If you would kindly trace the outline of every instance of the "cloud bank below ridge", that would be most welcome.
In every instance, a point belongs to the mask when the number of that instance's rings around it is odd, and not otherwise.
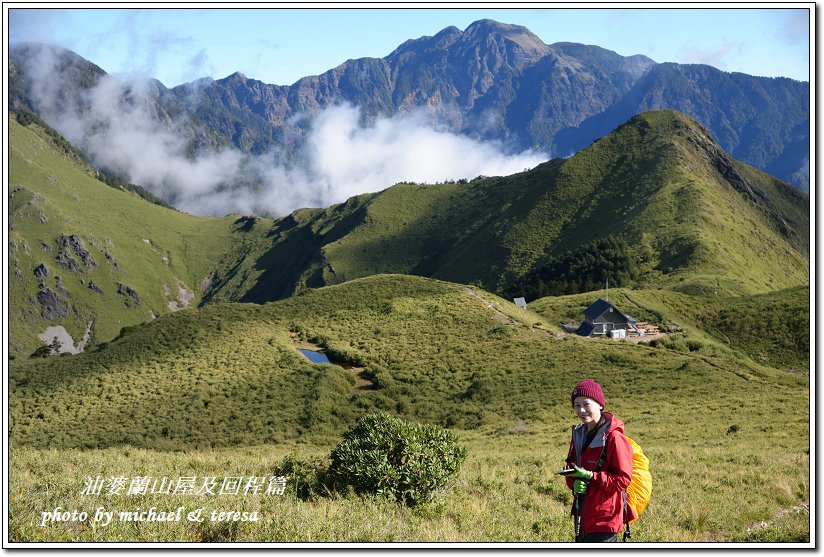
[[[33,102],[45,121],[88,155],[97,166],[113,170],[185,212],[198,215],[220,216],[231,213],[281,216],[301,207],[326,207],[358,194],[380,191],[400,181],[428,183],[487,175],[507,175],[533,167],[546,159],[545,155],[532,151],[508,154],[500,143],[479,141],[444,130],[423,109],[362,125],[359,107],[348,105],[331,106],[313,117],[308,133],[292,158],[277,150],[252,156],[235,149],[191,154],[188,137],[176,131],[182,127],[159,115],[152,95],[155,81],[147,79],[124,81],[113,75],[104,76],[94,88],[84,91],[81,97],[66,102],[63,84],[55,83],[54,59],[45,52],[29,72],[32,79]]]

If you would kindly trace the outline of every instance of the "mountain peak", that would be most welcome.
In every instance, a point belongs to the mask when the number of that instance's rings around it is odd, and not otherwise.
[[[541,39],[527,28],[523,26],[503,23],[489,19],[483,19],[474,22],[468,26],[464,32],[464,38],[477,39],[494,35],[498,35],[517,44],[522,50],[532,57],[539,58],[544,56],[549,53],[550,47],[544,43]]]
[[[461,30],[454,26],[450,26],[443,29],[437,33],[434,37],[436,39],[441,39],[441,38],[453,35],[457,35],[461,34]]]
[[[522,33],[533,34],[526,27],[513,24],[508,24],[489,19],[481,19],[470,24],[465,30],[466,33],[485,32],[485,33],[494,32],[505,34],[518,34]]]

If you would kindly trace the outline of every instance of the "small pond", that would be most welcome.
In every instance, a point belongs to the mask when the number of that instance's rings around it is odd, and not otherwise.
[[[299,352],[308,358],[312,363],[319,364],[331,364],[331,362],[327,356],[323,353],[306,349],[299,349]]]

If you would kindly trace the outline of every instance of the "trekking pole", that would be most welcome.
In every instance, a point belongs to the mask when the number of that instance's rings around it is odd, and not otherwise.
[[[581,527],[581,517],[580,513],[581,505],[583,494],[579,494],[575,493],[574,514],[574,518],[575,540],[577,543],[583,541],[583,535]]]

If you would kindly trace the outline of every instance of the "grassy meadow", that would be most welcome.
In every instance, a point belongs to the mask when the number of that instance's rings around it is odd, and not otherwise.
[[[562,336],[557,318],[523,310],[480,289],[415,277],[391,275],[356,280],[265,305],[228,304],[178,312],[157,319],[92,352],[10,364],[10,540],[17,541],[518,542],[571,542],[570,493],[554,471],[562,464],[574,419],[568,396],[577,380],[594,376],[604,387],[608,405],[649,457],[655,490],[650,505],[635,526],[633,542],[809,542],[809,381],[807,375],[762,365],[730,348],[684,350],[662,343],[657,346]],[[468,450],[464,466],[437,503],[413,509],[345,493],[305,493],[298,481],[326,458],[358,416],[379,409],[409,420],[442,424],[455,432]],[[86,476],[261,476],[291,470],[284,496],[80,496]],[[257,523],[114,523],[106,527],[58,523],[40,526],[41,513],[58,506],[68,509],[197,508],[258,511]],[[295,350],[308,342],[356,366],[355,370],[311,364]],[[363,369],[377,389],[357,389],[356,369]],[[685,322],[679,338],[693,331]]]
[[[298,495],[294,479],[288,480],[285,495],[109,495],[105,488],[99,496],[80,495],[87,475],[92,477],[265,476],[278,472],[288,460],[322,461],[333,447],[290,443],[215,450],[159,451],[127,447],[90,450],[17,448],[11,452],[10,540],[31,542],[116,541],[351,543],[408,542],[478,543],[482,542],[567,543],[573,538],[569,507],[571,496],[562,478],[553,474],[565,455],[571,412],[558,412],[544,422],[525,422],[470,431],[454,430],[468,450],[467,460],[446,491],[433,503],[410,509],[387,500],[343,494]],[[652,500],[640,519],[634,523],[632,543],[673,542],[809,542],[809,480],[805,475],[787,476],[786,468],[807,469],[810,459],[787,429],[764,431],[764,426],[743,425],[736,433],[721,432],[722,419],[711,425],[687,417],[676,438],[647,414],[627,422],[650,459],[654,484]],[[59,507],[66,509],[135,511],[157,506],[158,510],[193,509],[258,512],[257,522],[158,522],[134,523],[114,521],[108,525],[49,523],[41,527],[42,512]],[[802,428],[807,416],[783,414],[782,422],[790,428]],[[739,420],[759,414],[745,405],[736,409]],[[674,411],[667,401],[661,401],[655,414]],[[621,416],[622,406],[612,409]]]
[[[809,197],[727,157],[695,122],[669,110],[644,113],[571,159],[550,161],[514,176],[426,185],[404,183],[324,209],[301,209],[275,220],[252,216],[196,217],[144,201],[136,193],[102,185],[94,168],[36,122],[9,121],[9,355],[8,369],[9,541],[14,542],[114,541],[121,542],[571,542],[570,493],[559,476],[574,419],[568,395],[579,380],[593,378],[603,385],[609,409],[650,457],[654,488],[651,504],[634,526],[634,542],[810,542],[810,376]],[[344,433],[370,411],[448,427],[468,450],[462,469],[435,503],[410,508],[345,492],[326,492],[313,482]],[[81,495],[86,478],[264,477],[288,476],[284,495]],[[563,332],[600,295],[601,278],[613,277],[608,298],[627,314],[662,326],[668,337],[640,342],[580,338]],[[42,523],[43,511],[145,510],[151,508],[256,512],[255,522]],[[50,325],[61,325],[78,341],[88,327],[92,338],[84,353],[37,358],[38,333]],[[315,365],[297,351],[314,346],[342,365]],[[527,292],[541,293],[522,311],[510,300]],[[50,317],[43,296],[53,294]]]
[[[792,374],[809,375],[810,357],[810,290],[807,285],[768,293],[748,296],[734,296],[722,295],[696,296],[668,290],[639,290],[620,288],[576,295],[543,298],[529,305],[530,309],[551,323],[572,323],[580,321],[582,312],[597,296],[606,297],[625,313],[642,321],[662,324],[664,329],[679,333],[663,340],[660,344],[678,351],[704,355],[723,354],[745,360],[752,367],[776,368]]]

